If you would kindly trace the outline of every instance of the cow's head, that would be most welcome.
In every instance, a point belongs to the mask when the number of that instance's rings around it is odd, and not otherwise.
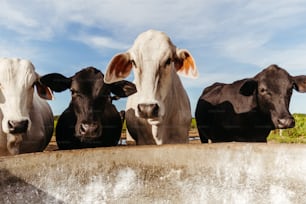
[[[164,101],[167,96],[171,97],[171,92],[175,86],[172,82],[177,78],[177,73],[190,77],[197,77],[198,74],[195,62],[191,54],[186,49],[179,49],[172,43],[170,39],[165,33],[153,30],[150,30],[139,35],[130,49],[125,53],[118,54],[113,57],[108,66],[104,80],[107,83],[113,83],[127,77],[133,68],[136,87],[137,87],[137,99],[136,116],[139,117],[147,118],[149,122],[160,121],[165,113],[165,106]]]
[[[41,77],[40,81],[56,92],[60,92],[70,88],[71,92],[71,98],[70,107],[74,113],[77,119],[75,126],[75,130],[76,136],[82,141],[89,141],[101,136],[102,132],[102,119],[106,103],[111,103],[111,92],[117,96],[122,97],[126,97],[136,92],[135,85],[127,81],[121,81],[110,84],[105,84],[103,79],[104,77],[100,71],[92,67],[88,67],[80,71],[73,76],[68,78],[58,73],[49,74]]]
[[[22,135],[26,133],[31,127],[30,113],[32,108],[33,103],[34,87],[37,87],[37,92],[43,99],[52,99],[52,93],[50,89],[42,84],[38,81],[39,77],[34,68],[33,64],[29,60],[1,58],[0,61],[0,117],[2,121],[1,128],[2,132],[7,136],[7,147],[11,154],[19,154],[19,146],[22,140]]]
[[[289,105],[293,89],[300,92],[306,92],[306,76],[290,76],[285,70],[281,68],[276,65],[271,65],[258,74],[254,78],[247,80],[240,89],[240,93],[246,96],[250,96],[252,95],[255,97],[258,108],[263,112],[270,115],[275,128],[279,128],[281,129],[294,127],[295,123],[294,119],[289,111]]]

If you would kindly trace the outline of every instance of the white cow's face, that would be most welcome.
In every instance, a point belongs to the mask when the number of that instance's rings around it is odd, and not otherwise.
[[[165,101],[166,97],[171,97],[171,91],[175,88],[172,80],[176,77],[176,72],[180,73],[185,76],[194,77],[198,75],[195,63],[190,53],[186,50],[177,48],[172,43],[169,37],[165,33],[152,30],[150,30],[139,35],[135,41],[131,49],[126,53],[116,55],[111,61],[107,69],[106,74],[104,79],[106,83],[110,83],[121,80],[129,75],[131,69],[133,69],[137,91],[137,94],[133,96],[137,101],[135,112],[137,117],[147,118],[152,124],[160,122],[165,112]]]
[[[138,107],[136,111],[136,116],[154,119],[155,118],[160,118],[164,115],[165,109],[164,100],[171,93],[172,74],[176,74],[174,63],[176,59],[176,47],[173,45],[168,37],[164,35],[159,35],[153,36],[144,34],[139,36],[130,50],[130,59],[132,63],[135,80],[134,79],[137,89],[137,95]]]
[[[31,127],[30,113],[33,102],[34,87],[38,79],[38,75],[37,75],[31,62],[26,60],[12,59],[2,58],[4,59],[0,59],[0,108],[1,114],[0,114],[2,121],[1,125],[1,129],[3,133],[7,134],[8,145],[12,145],[17,146],[22,140],[22,134],[26,133]],[[40,87],[40,92],[41,90],[43,95],[50,94],[48,93]],[[43,98],[51,99],[47,97]]]
[[[0,108],[3,116],[2,123],[2,130],[6,133],[10,133],[10,129],[12,129],[14,125],[13,123],[23,122],[24,124],[20,124],[20,128],[24,130],[25,126],[27,130],[30,126],[29,114],[33,100],[34,84],[37,80],[37,76],[31,63],[27,61],[12,60],[2,60],[0,63]]]

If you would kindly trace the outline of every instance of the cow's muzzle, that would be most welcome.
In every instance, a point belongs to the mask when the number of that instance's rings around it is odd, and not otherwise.
[[[98,123],[94,122],[92,123],[81,123],[78,129],[78,134],[76,136],[82,141],[90,140],[94,140],[95,139],[101,135],[101,132]]]
[[[140,117],[145,118],[157,118],[159,115],[159,109],[160,109],[158,105],[159,104],[154,103],[152,104],[138,104],[137,109],[138,107],[138,112]]]
[[[8,124],[8,129],[10,134],[18,134],[27,132],[28,127],[29,123],[29,121],[27,120],[9,120],[7,126]]]
[[[295,125],[295,121],[293,117],[289,117],[287,118],[281,118],[277,120],[278,123],[276,128],[281,129],[289,128],[293,128]]]

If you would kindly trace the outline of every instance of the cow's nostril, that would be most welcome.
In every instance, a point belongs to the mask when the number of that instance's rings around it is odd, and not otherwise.
[[[87,133],[89,128],[89,125],[84,123],[83,122],[80,126],[80,133],[83,135]]]
[[[152,112],[152,116],[155,117],[157,117],[159,112],[159,106],[157,104],[153,104]]]
[[[29,122],[28,120],[19,120],[21,121],[14,120],[10,120],[9,119],[8,124],[9,133],[14,134],[23,133],[27,131]]]

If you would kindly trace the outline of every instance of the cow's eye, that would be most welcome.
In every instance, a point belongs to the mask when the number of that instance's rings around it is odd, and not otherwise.
[[[165,63],[165,66],[167,66],[171,64],[171,58],[168,58]]]
[[[72,95],[78,95],[78,91],[74,89],[70,89]]]
[[[137,67],[136,64],[137,63],[133,60],[130,61],[135,68]]]
[[[267,90],[265,88],[261,88],[260,91],[260,93],[264,94]]]

